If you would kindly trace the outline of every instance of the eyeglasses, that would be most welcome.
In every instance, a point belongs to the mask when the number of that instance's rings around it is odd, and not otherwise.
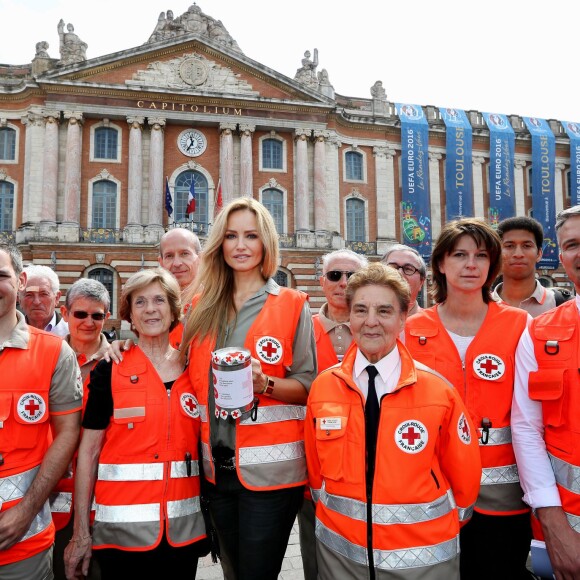
[[[93,313],[89,313],[85,311],[75,311],[70,313],[76,318],[79,319],[85,319],[90,316],[94,321],[102,321],[106,318],[106,313],[100,312]]]
[[[346,271],[332,270],[323,275],[330,281],[333,282],[337,282],[341,279],[343,275],[346,275],[347,280],[355,273],[352,271]]]
[[[399,265],[399,264],[392,262],[388,263],[387,262],[387,266],[391,267],[397,270],[402,270],[405,275],[410,276],[414,275],[415,273],[419,271],[419,269],[410,264]]]

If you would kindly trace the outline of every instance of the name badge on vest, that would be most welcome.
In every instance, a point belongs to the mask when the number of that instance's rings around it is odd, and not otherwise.
[[[319,419],[319,429],[325,431],[336,430],[340,430],[342,427],[342,417],[326,417]]]

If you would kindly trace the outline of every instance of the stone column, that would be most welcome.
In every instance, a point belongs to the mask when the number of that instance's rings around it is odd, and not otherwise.
[[[253,166],[252,143],[252,135],[255,130],[255,125],[245,124],[240,124],[241,140],[240,165],[240,196],[253,197]]]
[[[433,244],[441,231],[442,216],[441,207],[440,174],[440,161],[443,155],[439,153],[429,152],[429,179],[430,197],[431,219],[431,233]]]
[[[68,120],[66,148],[65,173],[64,198],[64,207],[63,222],[65,223],[78,225],[80,223],[81,161],[82,146],[81,133],[82,113],[73,111],[64,111],[64,118]]]
[[[563,172],[565,168],[565,164],[561,163],[556,163],[555,166],[556,171],[555,182],[555,213],[556,215],[563,210],[564,203],[564,199],[563,180],[564,176]]]
[[[390,244],[396,241],[396,217],[394,171],[394,164],[395,148],[379,146],[373,148],[373,155],[375,159],[376,189],[377,206],[376,210],[377,220],[377,254],[382,255]]]
[[[141,204],[143,184],[143,162],[142,139],[142,129],[144,121],[144,116],[131,116],[126,118],[130,128],[129,136],[128,159],[128,208],[127,225],[142,224]]]
[[[222,190],[222,198],[224,207],[229,202],[236,197],[234,190],[234,171],[233,160],[234,156],[233,149],[233,132],[238,126],[234,123],[220,123],[220,175]]]
[[[315,140],[314,147],[314,169],[313,176],[314,185],[313,189],[314,197],[314,225],[316,233],[323,232],[329,236],[328,217],[326,179],[325,171],[326,169],[326,150],[325,141],[328,133],[321,131],[314,131],[314,136]]]
[[[524,170],[526,166],[526,160],[516,158],[514,161],[514,178],[515,200],[515,216],[526,216],[525,203],[524,176]]]
[[[21,118],[22,124],[26,126],[25,141],[24,168],[24,174],[22,196],[22,222],[37,222],[40,220],[42,199],[42,182],[44,131],[44,119],[38,110],[31,110]]]
[[[486,162],[484,157],[474,155],[472,159],[473,173],[474,206],[474,217],[484,218],[484,192],[482,170],[482,165]]]
[[[311,229],[309,222],[310,204],[308,184],[308,169],[307,146],[311,131],[307,129],[298,129],[295,131],[296,139],[296,163],[295,161],[296,179],[295,212],[296,218],[295,229],[297,232],[302,231],[310,231]]]
[[[339,160],[339,151],[342,144],[339,140],[336,133],[328,131],[325,144],[326,152],[325,182],[326,192],[326,226],[332,237],[332,249],[338,249],[342,247],[342,239],[340,235],[340,183]]]
[[[51,224],[56,224],[58,181],[59,125],[60,114],[58,111],[44,111],[45,123],[44,149],[43,168],[43,192],[42,196],[41,221]]]
[[[149,200],[147,233],[146,238],[151,241],[154,241],[158,234],[162,236],[163,228],[164,186],[163,170],[164,164],[164,127],[166,122],[166,118],[156,117],[148,117],[148,123],[151,129],[149,167]]]

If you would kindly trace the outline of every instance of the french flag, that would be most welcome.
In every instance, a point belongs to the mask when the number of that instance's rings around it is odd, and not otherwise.
[[[192,179],[188,195],[188,198],[186,210],[186,214],[190,214],[195,212],[196,206],[196,198],[194,182],[194,178],[192,175]]]

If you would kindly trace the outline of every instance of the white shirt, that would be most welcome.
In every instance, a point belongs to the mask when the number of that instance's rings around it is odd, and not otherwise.
[[[543,438],[544,430],[542,408],[541,402],[531,400],[528,395],[528,381],[529,373],[538,370],[532,341],[527,327],[521,337],[516,352],[515,379],[511,419],[513,445],[517,462],[521,485],[524,492],[524,501],[533,508],[556,506],[562,506],[554,475]],[[580,316],[580,296],[576,295],[575,299]]]
[[[61,317],[57,324],[57,315],[56,311],[55,311],[51,320],[47,325],[44,330],[58,336],[64,337],[68,335],[69,333],[68,323]]]
[[[399,351],[396,344],[392,351],[376,363],[374,365],[379,373],[375,379],[375,388],[379,402],[383,395],[393,392],[396,388],[401,374],[401,359]],[[372,364],[366,358],[358,348],[353,368],[353,379],[366,399],[368,392],[368,374],[365,368]]]

